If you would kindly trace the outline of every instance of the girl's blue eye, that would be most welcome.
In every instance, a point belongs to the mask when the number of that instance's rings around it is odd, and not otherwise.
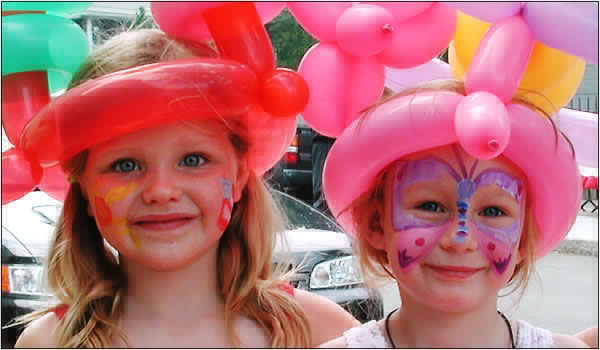
[[[484,216],[491,217],[498,217],[506,214],[500,209],[496,207],[487,207],[482,211],[482,215]]]
[[[131,159],[123,159],[116,161],[111,167],[114,171],[121,172],[125,173],[140,169],[139,165],[138,165]]]
[[[425,211],[432,212],[441,212],[441,208],[437,203],[433,202],[426,202],[416,207]]]
[[[202,165],[207,161],[205,157],[201,155],[197,154],[189,154],[191,155],[187,155],[181,160],[181,165],[188,167],[196,167]]]

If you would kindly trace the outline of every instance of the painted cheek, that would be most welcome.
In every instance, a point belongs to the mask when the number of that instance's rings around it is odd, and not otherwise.
[[[219,179],[220,184],[222,189],[222,197],[221,208],[217,222],[217,226],[223,233],[227,228],[231,219],[233,205],[233,199],[232,195],[233,191],[233,186],[231,181],[226,179]]]
[[[98,221],[101,226],[105,227],[111,224],[112,218],[112,214],[110,208],[103,198],[99,197],[95,197],[94,202]]]
[[[490,232],[480,225],[475,225],[475,234],[477,238],[478,247],[483,256],[490,262],[493,271],[497,277],[502,277],[509,265],[518,242],[513,243],[509,243],[499,238],[498,235],[491,234]]]
[[[398,234],[397,241],[398,262],[401,270],[407,272],[414,266],[416,266],[418,261],[429,255],[432,249],[436,246],[443,235],[450,225],[450,221],[446,221],[445,223],[429,227],[418,227],[403,231]]]

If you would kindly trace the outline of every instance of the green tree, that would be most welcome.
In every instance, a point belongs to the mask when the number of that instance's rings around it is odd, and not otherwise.
[[[290,68],[296,70],[301,59],[307,50],[318,41],[308,34],[296,21],[286,8],[281,14],[266,25],[266,28],[272,42],[277,60],[278,66]]]

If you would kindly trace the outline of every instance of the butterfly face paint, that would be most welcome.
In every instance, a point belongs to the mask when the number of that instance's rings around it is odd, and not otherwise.
[[[407,213],[403,207],[403,196],[406,188],[418,182],[426,182],[434,184],[446,173],[445,164],[433,159],[424,159],[411,162],[398,162],[395,168],[394,175],[392,214],[392,225],[395,231],[402,231],[403,233],[399,235],[397,244],[398,250],[398,259],[400,267],[407,270],[412,266],[420,259],[428,255],[442,236],[450,224],[450,220],[445,220],[440,222],[422,219]]]
[[[113,208],[114,204],[120,202],[131,194],[135,189],[137,187],[135,183],[130,183],[127,185],[114,187],[108,190],[104,196],[99,195],[101,187],[106,187],[106,184],[101,184],[98,180],[94,186],[95,193],[94,198],[94,204],[96,211],[97,221],[102,229],[115,235],[129,235],[137,249],[139,249],[139,239],[134,233],[130,231],[127,225],[127,219],[124,217],[113,217]]]
[[[480,251],[492,264],[492,269],[498,276],[504,273],[512,257],[512,253],[518,244],[524,204],[522,182],[501,169],[488,169],[479,174],[475,180],[472,179],[479,163],[475,161],[468,172],[458,150],[454,145],[454,150],[462,176],[458,175],[452,166],[440,158],[430,157],[413,161],[399,161],[396,165],[394,172],[392,200],[392,225],[395,231],[402,232],[398,237],[397,245],[399,266],[407,272],[416,262],[429,254],[453,222],[452,216],[442,221],[419,218],[412,214],[405,206],[403,195],[409,186],[421,182],[429,186],[434,186],[449,175],[457,182],[456,193],[457,197],[456,208],[458,216],[454,240],[460,244],[466,242],[470,234],[475,235]],[[519,211],[515,220],[482,221],[478,215],[475,220],[469,220],[468,212],[470,201],[477,190],[488,186],[495,186],[506,192],[519,203]],[[440,216],[424,216],[438,218]]]
[[[223,233],[226,229],[231,219],[232,210],[233,206],[233,199],[232,194],[233,190],[233,186],[231,181],[226,179],[219,179],[222,189],[223,197],[221,210],[219,216],[217,220],[217,226]]]

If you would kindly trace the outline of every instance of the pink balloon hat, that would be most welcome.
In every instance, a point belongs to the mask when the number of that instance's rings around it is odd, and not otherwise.
[[[555,130],[549,119],[522,105],[510,103],[527,65],[534,42],[530,29],[521,16],[516,15],[494,24],[482,41],[465,78],[466,96],[454,92],[425,90],[391,100],[377,107],[362,121],[355,121],[339,133],[325,164],[323,186],[328,205],[344,229],[355,235],[356,229],[351,212],[347,211],[340,215],[352,202],[374,185],[378,175],[386,166],[407,155],[432,148],[459,143],[467,153],[478,159],[491,159],[501,155],[519,167],[526,176],[528,195],[537,227],[535,253],[538,258],[545,255],[559,244],[575,221],[582,194],[581,178],[573,152],[568,140]]]

